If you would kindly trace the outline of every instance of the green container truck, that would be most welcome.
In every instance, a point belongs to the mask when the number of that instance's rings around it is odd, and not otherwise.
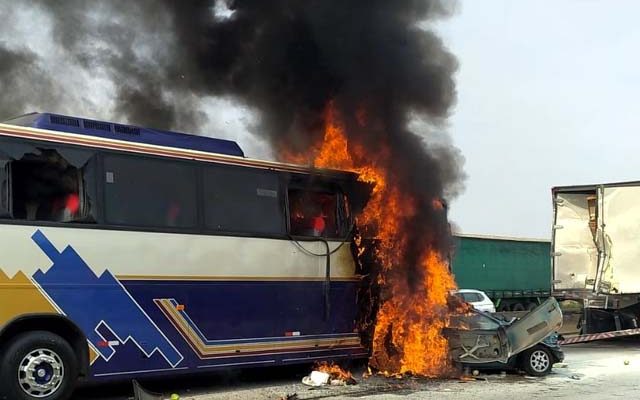
[[[457,284],[460,289],[476,289],[485,292],[495,303],[497,311],[522,311],[532,309],[551,295],[551,257],[549,240],[529,239],[476,235],[469,235],[457,234],[454,238],[454,247],[451,258],[451,267]]]

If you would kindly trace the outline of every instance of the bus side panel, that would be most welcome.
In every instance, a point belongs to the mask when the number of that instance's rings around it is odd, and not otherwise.
[[[300,282],[248,282],[228,281],[224,282],[154,281],[128,281],[123,284],[185,358],[180,367],[202,368],[220,365],[247,365],[257,363],[278,363],[291,358],[313,357],[327,352],[343,356],[350,354],[355,350],[362,354],[359,336],[354,332],[355,308],[346,308],[345,304],[353,304],[357,286],[357,282],[332,282],[330,300],[335,311],[330,312],[328,321],[324,319],[323,283],[318,281]],[[95,376],[107,376],[116,371],[127,371],[131,366],[129,357],[107,361],[99,360],[91,367]]]
[[[352,258],[347,257],[348,246],[343,246],[332,258],[328,319],[325,319],[324,257],[312,257],[294,250],[295,245],[283,240],[132,232],[85,229],[43,228],[13,225],[0,231],[0,243],[8,244],[1,253],[3,269],[0,279],[29,286],[32,290],[4,291],[0,296],[12,296],[0,304],[5,319],[23,313],[53,309],[62,312],[82,329],[92,350],[92,375],[97,378],[135,376],[139,374],[162,373],[200,367],[298,362],[316,358],[346,357],[355,353],[364,354],[359,337],[355,332],[357,279]],[[268,265],[255,265],[256,260],[271,260]],[[8,304],[22,304],[27,309],[19,309]],[[217,272],[215,276],[205,276],[212,271]]]

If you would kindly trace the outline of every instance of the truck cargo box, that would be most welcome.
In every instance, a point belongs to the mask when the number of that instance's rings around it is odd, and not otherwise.
[[[596,294],[622,295],[640,293],[640,275],[637,270],[640,259],[640,247],[637,242],[640,235],[640,182],[557,187],[552,189],[554,212],[553,239],[553,264],[554,290],[565,292],[590,292]]]

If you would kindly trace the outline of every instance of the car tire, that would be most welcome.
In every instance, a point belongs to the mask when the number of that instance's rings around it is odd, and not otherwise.
[[[551,372],[553,364],[553,357],[550,351],[545,346],[537,345],[525,351],[521,358],[521,368],[528,374],[534,376],[545,376]]]
[[[78,370],[77,359],[69,343],[58,335],[45,331],[33,331],[18,335],[3,347],[2,352],[0,374],[0,399],[5,400],[66,400],[70,398],[76,384],[78,376]],[[31,368],[35,370],[30,374],[23,372],[24,368]]]
[[[525,309],[524,305],[520,303],[513,304],[512,311],[525,311]]]

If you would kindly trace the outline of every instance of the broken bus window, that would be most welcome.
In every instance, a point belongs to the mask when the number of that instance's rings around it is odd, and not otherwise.
[[[1,185],[0,215],[18,220],[68,222],[96,222],[91,207],[95,191],[94,166],[94,153],[86,151],[43,144],[33,144],[2,140],[3,153],[0,157],[0,179]]]

